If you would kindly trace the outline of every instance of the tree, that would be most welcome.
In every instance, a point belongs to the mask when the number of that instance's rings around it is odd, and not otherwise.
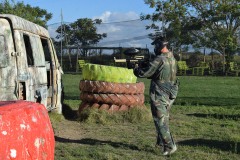
[[[100,34],[97,33],[97,29],[96,24],[100,24],[102,20],[98,19],[93,20],[86,18],[81,18],[83,19],[78,19],[78,20],[68,25],[66,24],[61,25],[63,26],[59,26],[57,30],[55,31],[59,34],[55,37],[59,40],[61,40],[61,37],[65,45],[72,45],[81,47],[96,44],[102,39],[106,37],[107,35],[106,33]],[[83,56],[86,56],[87,50],[88,49],[86,49],[82,51]]]
[[[0,13],[3,14],[13,14],[19,16],[32,22],[40,25],[46,28],[47,28],[47,23],[52,17],[52,13],[48,13],[45,9],[42,9],[38,7],[33,7],[28,4],[26,6],[23,2],[19,2],[15,3],[14,0],[13,0],[10,2],[9,0],[5,0],[1,3],[0,4]]]
[[[150,7],[155,8],[155,12],[151,15],[142,15],[141,18],[144,19],[151,19],[154,23],[158,21],[164,22],[166,24],[165,35],[173,41],[173,44],[184,45],[192,44],[193,46],[210,48],[215,50],[222,54],[226,58],[228,64],[231,59],[239,46],[238,42],[237,42],[239,34],[238,34],[240,26],[240,0],[207,0],[203,1],[199,0],[167,0],[163,1],[149,0],[145,0],[146,5],[147,3]],[[146,27],[151,28],[154,24]],[[160,18],[164,17],[165,22]],[[158,29],[155,25],[156,29]]]

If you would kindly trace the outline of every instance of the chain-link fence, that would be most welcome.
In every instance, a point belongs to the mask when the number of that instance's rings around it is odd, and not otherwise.
[[[118,22],[102,23],[99,25],[97,25],[97,33],[106,33],[107,37],[103,39],[97,44],[92,47],[104,47],[108,49],[90,49],[83,54],[81,49],[77,48],[80,46],[75,46],[75,49],[71,48],[67,46],[62,46],[62,51],[60,46],[56,47],[58,57],[63,67],[64,71],[69,71],[73,72],[78,71],[78,59],[84,60],[91,63],[109,65],[115,65],[113,60],[115,56],[122,57],[120,50],[115,48],[126,48],[133,47],[146,48],[153,53],[153,47],[151,44],[152,40],[151,40],[148,35],[155,32],[152,30],[146,30],[146,25],[148,25],[152,22],[148,21],[142,21],[139,19],[134,20],[124,21]],[[180,53],[173,50],[177,60],[180,61],[185,61],[189,69],[187,73],[191,75],[195,73],[193,68],[200,67],[204,64],[208,67],[208,71],[203,74],[214,74],[215,70],[219,75],[223,75],[222,70],[223,65],[231,65],[229,64],[223,64],[223,59],[224,57],[220,54],[211,50],[203,48],[194,48],[188,47],[188,50]],[[70,24],[70,22],[65,22],[63,23],[55,23],[48,26],[49,33],[52,38],[56,38],[57,34],[56,29],[63,24]],[[237,55],[233,57],[234,67],[236,69],[240,69],[240,59]],[[201,75],[204,73],[196,73]],[[123,67],[127,65],[122,64]],[[111,49],[111,47],[114,48],[116,49]]]

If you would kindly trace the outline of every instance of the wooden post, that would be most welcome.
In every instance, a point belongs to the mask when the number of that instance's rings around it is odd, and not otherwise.
[[[77,49],[76,64],[76,71],[77,73],[79,69],[78,60],[79,48],[79,47]]]
[[[206,56],[206,48],[204,46],[204,63],[206,62],[206,58],[205,60]]]
[[[226,63],[225,56],[225,48],[224,46],[223,55],[223,73],[225,73],[225,61]]]

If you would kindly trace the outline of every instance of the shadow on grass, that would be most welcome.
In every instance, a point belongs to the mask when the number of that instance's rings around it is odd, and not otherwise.
[[[76,143],[84,145],[109,145],[115,148],[124,148],[134,150],[140,151],[140,150],[137,146],[133,145],[125,144],[127,143],[117,142],[107,141],[94,139],[88,138],[84,138],[79,140],[75,140],[63,138],[61,137],[55,136],[55,141],[65,143]]]
[[[213,148],[224,151],[232,151],[234,153],[238,153],[239,155],[240,151],[240,144],[239,142],[233,143],[235,142],[226,141],[228,142],[214,140],[200,139],[189,139],[191,140],[186,140],[178,142],[179,145],[194,146],[205,146],[211,148]]]
[[[239,102],[239,98],[230,98],[214,97],[177,97],[176,102],[175,100],[175,104],[180,105],[197,105],[214,106],[225,106],[238,105],[240,104]]]
[[[69,100],[79,100],[80,99],[79,95],[75,95],[77,96],[73,95],[71,96],[65,95],[64,99]]]
[[[72,108],[68,105],[63,103],[62,108],[62,113],[65,119],[69,120],[73,120],[72,121],[77,119],[78,115],[77,117],[77,110],[72,110]]]
[[[186,114],[189,116],[193,116],[203,118],[209,118],[224,119],[239,120],[240,119],[240,115],[238,114],[234,115],[230,115],[216,114],[207,114],[195,113],[193,114]]]

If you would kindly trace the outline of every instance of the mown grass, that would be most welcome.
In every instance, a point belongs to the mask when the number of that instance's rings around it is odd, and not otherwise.
[[[65,88],[65,96],[64,117],[50,115],[55,130],[60,132],[57,127],[65,121],[71,121],[70,123],[75,124],[78,128],[76,135],[67,137],[60,134],[56,135],[56,142],[55,159],[60,160],[98,159],[115,160],[139,159],[143,160],[158,159],[167,159],[178,160],[182,159],[191,160],[195,159],[202,160],[240,159],[240,126],[239,122],[240,118],[240,77],[179,77],[181,82],[178,96],[174,106],[171,111],[170,129],[178,146],[178,151],[169,157],[163,157],[160,150],[154,147],[155,143],[155,129],[152,120],[147,116],[150,115],[148,88],[149,90],[149,79],[139,79],[139,81],[144,81],[146,89],[145,94],[147,110],[143,110],[144,114],[139,114],[139,110],[128,113],[115,114],[109,115],[104,112],[86,111],[86,115],[92,117],[82,120],[76,117],[76,111],[80,103],[78,86],[81,75],[64,74],[63,81]],[[67,130],[71,126],[65,126]]]

